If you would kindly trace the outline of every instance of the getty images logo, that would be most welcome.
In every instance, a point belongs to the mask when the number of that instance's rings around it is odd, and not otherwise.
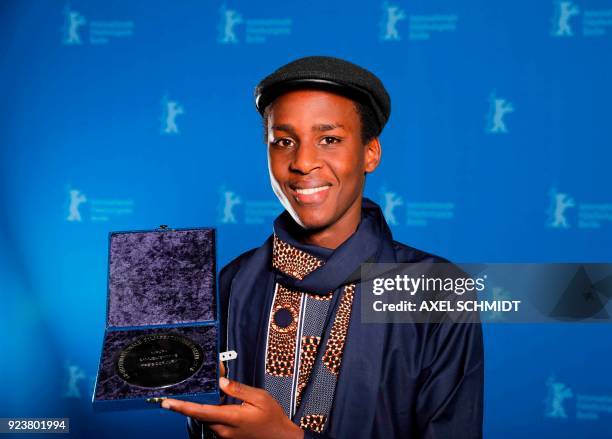
[[[80,33],[80,28],[86,24],[87,22],[84,16],[77,11],[73,10],[68,3],[65,7],[63,12],[64,16],[63,34],[62,41],[64,45],[79,45],[83,44]]]
[[[380,39],[383,41],[397,41],[401,40],[397,27],[398,22],[407,18],[405,11],[399,8],[399,6],[384,2],[382,5],[382,17],[380,23]]]
[[[487,119],[487,125],[486,132],[494,134],[503,133],[507,133],[508,129],[505,122],[505,117],[507,114],[515,111],[513,104],[506,99],[498,96],[493,92],[489,97],[489,109]]]
[[[571,18],[580,13],[580,9],[572,1],[566,0],[555,1],[555,9],[552,20],[552,26],[551,35],[555,37],[567,37],[575,35],[570,23]]]

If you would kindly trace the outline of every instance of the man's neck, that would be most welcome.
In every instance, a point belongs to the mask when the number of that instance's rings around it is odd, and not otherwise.
[[[306,229],[300,237],[300,241],[306,244],[313,245],[329,249],[335,249],[347,240],[356,230],[361,219],[361,208],[362,200],[360,196],[359,199],[346,211],[344,215],[335,222],[327,227],[320,229],[310,231]]]

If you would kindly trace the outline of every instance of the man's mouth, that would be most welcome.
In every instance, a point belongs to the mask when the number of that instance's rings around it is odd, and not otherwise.
[[[290,187],[292,190],[294,199],[300,204],[318,204],[322,202],[326,199],[328,192],[332,184],[324,183],[326,184],[320,184],[316,186],[305,187],[301,187],[296,185],[291,185]]]
[[[308,195],[323,191],[329,189],[330,185],[323,185],[325,186],[321,186],[312,188],[295,188],[295,191],[300,194],[303,194]]]

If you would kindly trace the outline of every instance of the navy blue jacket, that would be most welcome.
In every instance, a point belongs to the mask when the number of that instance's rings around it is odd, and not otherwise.
[[[428,323],[412,324],[361,324],[358,311],[351,322],[333,406],[325,434],[306,432],[304,437],[339,438],[375,438],[474,439],[482,437],[484,356],[481,323],[441,324]],[[232,305],[232,318],[238,319],[243,330],[231,348],[238,351],[240,367],[229,363],[229,379],[238,379],[248,385],[263,388],[262,359],[260,345],[264,344],[267,319],[265,301],[251,297],[241,305]],[[242,273],[241,268],[252,263],[254,258],[261,258],[262,265],[271,258],[269,241],[263,247],[246,252],[231,262],[221,271],[219,281],[221,307],[222,349],[228,348],[226,335],[228,308],[233,283],[239,278],[241,282],[257,282],[266,276],[255,273]],[[392,245],[395,262],[448,262],[443,259],[394,241]],[[197,421],[188,418],[188,431],[191,438],[214,437]],[[353,306],[358,310],[362,307],[357,294]]]

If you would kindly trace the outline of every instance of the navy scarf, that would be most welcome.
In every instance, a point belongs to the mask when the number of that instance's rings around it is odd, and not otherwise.
[[[308,292],[314,294],[323,294],[327,291],[333,291],[344,285],[359,281],[361,264],[367,262],[392,262],[394,257],[391,233],[380,208],[377,204],[368,199],[363,198],[361,220],[357,229],[347,240],[334,250],[329,250],[299,242],[300,229],[285,210],[274,222],[274,231],[278,238],[294,247],[325,260],[325,264],[310,273],[301,280],[276,270],[277,281],[290,288]],[[265,246],[271,244],[269,239]]]

